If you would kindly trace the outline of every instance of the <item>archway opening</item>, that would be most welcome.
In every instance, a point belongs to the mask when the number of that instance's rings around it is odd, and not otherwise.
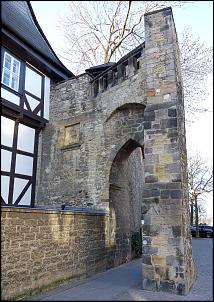
[[[109,259],[109,267],[116,266],[141,256],[142,252],[141,216],[142,195],[143,185],[143,148],[139,143],[131,139],[130,139],[118,152],[112,164],[110,174],[109,203],[110,217],[109,221],[110,233],[110,241],[112,241],[111,256]]]

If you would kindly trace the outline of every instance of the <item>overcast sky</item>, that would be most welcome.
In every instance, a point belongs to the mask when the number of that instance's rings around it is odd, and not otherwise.
[[[196,117],[196,122],[190,125],[186,125],[187,149],[188,154],[200,153],[200,154],[209,166],[213,167],[213,89],[213,78],[211,75],[207,82],[206,93],[207,91],[206,103],[210,111]],[[192,28],[192,32],[195,38],[200,37],[200,41],[205,43],[206,46],[213,46],[213,1],[196,1],[198,2],[188,4],[181,8],[173,9],[173,14],[178,35],[182,33],[183,29],[186,27]],[[61,34],[56,21],[66,12],[68,3],[67,1],[31,1],[32,6],[37,19],[43,31],[57,55],[59,54],[59,50],[63,42]],[[207,208],[208,216],[213,216],[213,199],[211,193],[207,199]],[[67,63],[60,58],[65,65]]]

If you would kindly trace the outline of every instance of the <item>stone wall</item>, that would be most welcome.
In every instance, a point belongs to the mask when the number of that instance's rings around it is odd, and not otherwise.
[[[33,293],[37,290],[47,288],[57,282],[68,280],[75,280],[105,270],[109,267],[108,263],[111,257],[111,249],[108,238],[109,231],[107,225],[108,215],[103,213],[91,213],[34,209],[8,208],[2,208],[1,231],[1,285],[2,293],[1,298],[4,300],[9,300],[16,296]]]
[[[181,73],[180,57],[180,53],[178,43],[174,43],[175,60],[176,64],[175,69],[176,67],[177,83],[177,92],[179,101],[177,105],[178,129],[178,142],[180,159],[181,169],[181,175],[183,190],[183,205],[182,230],[184,241],[184,256],[186,260],[187,282],[190,289],[195,279],[196,275],[194,267],[193,258],[188,256],[192,254],[192,244],[190,230],[190,212],[189,207],[188,186],[187,163],[186,140],[185,117],[184,102],[183,89],[183,85]],[[177,39],[175,27],[174,26],[173,31],[174,40],[177,42]]]
[[[104,208],[108,208],[109,194],[109,175],[112,163],[117,153],[130,138],[142,145],[143,141],[143,113],[145,106],[143,103],[144,89],[143,91],[144,75],[145,71],[143,63],[144,54],[142,46],[141,68],[133,72],[133,62],[130,62],[130,74],[126,77],[121,76],[115,85],[110,84],[105,91],[101,91],[94,97],[91,91],[93,84],[87,74],[82,75],[74,79],[59,84],[51,88],[50,115],[50,122],[42,132],[40,158],[42,158],[40,170],[37,175],[37,185],[36,204],[58,204],[58,200],[71,206],[78,206]]]

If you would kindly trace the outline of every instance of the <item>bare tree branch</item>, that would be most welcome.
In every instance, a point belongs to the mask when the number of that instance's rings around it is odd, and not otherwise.
[[[180,7],[185,4],[191,4],[195,1],[99,1],[95,2],[83,1],[69,1],[69,7],[68,14],[60,19],[60,27],[67,41],[64,51],[60,51],[67,62],[69,57],[72,63],[79,62],[79,64],[69,66],[75,72],[77,72],[76,66],[80,67],[79,71],[83,72],[87,68],[96,65],[112,61],[117,61],[124,55],[143,42],[144,36],[144,14],[167,6],[176,7]],[[207,80],[207,76],[211,74],[213,69],[213,62],[212,47],[207,47],[197,38],[193,37],[190,28],[186,28],[180,37],[178,37],[181,55],[181,66],[184,94],[184,101],[187,121],[195,120],[195,113],[201,113],[213,110],[205,105],[205,100],[207,96],[207,92],[204,87]]]

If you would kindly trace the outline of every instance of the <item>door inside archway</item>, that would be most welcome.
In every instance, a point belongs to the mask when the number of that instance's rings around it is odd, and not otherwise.
[[[111,256],[108,261],[109,267],[116,266],[129,261],[141,255],[142,250],[141,219],[141,211],[143,182],[143,149],[135,140],[129,140],[119,151],[112,164],[110,175],[110,200],[109,204],[110,214],[110,219],[109,223],[111,240],[113,244],[111,246]]]

